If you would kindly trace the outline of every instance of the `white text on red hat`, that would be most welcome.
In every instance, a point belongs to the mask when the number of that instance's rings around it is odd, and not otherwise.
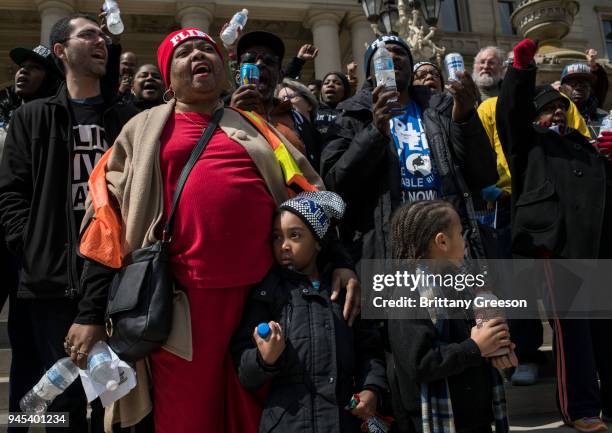
[[[181,42],[189,38],[197,37],[201,37],[207,39],[208,39],[208,35],[202,31],[198,30],[189,29],[181,32],[177,34],[170,40],[174,48]]]

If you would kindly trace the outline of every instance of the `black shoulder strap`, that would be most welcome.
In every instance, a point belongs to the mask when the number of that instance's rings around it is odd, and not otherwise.
[[[191,153],[189,159],[184,167],[178,180],[176,190],[174,191],[171,212],[164,228],[162,240],[165,242],[169,242],[172,236],[172,232],[175,214],[179,199],[189,174],[192,169],[209,142],[223,115],[224,108],[221,108],[215,111],[209,124]]]

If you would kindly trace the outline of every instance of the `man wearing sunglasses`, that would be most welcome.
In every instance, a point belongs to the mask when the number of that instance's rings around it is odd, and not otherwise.
[[[255,111],[264,116],[297,148],[305,154],[313,167],[318,171],[321,151],[322,139],[316,130],[306,118],[293,109],[290,101],[282,102],[273,97],[275,90],[282,78],[281,66],[285,51],[285,46],[281,39],[274,34],[262,31],[258,31],[244,34],[237,43],[237,54],[239,65],[251,63],[257,65],[260,72],[259,83],[255,85],[242,85],[232,94],[230,106],[236,108],[249,111]]]
[[[66,76],[55,96],[35,100],[17,109],[11,120],[0,170],[0,222],[5,230],[7,246],[20,260],[22,266],[16,298],[10,304],[9,333],[13,357],[10,378],[10,411],[19,411],[18,401],[39,379],[41,373],[67,354],[77,361],[83,361],[94,343],[105,336],[100,318],[91,313],[89,300],[80,298],[80,280],[82,261],[76,254],[81,220],[83,216],[89,176],[96,163],[114,141],[122,127],[137,111],[129,107],[112,104],[117,87],[101,84],[107,68],[110,40],[94,19],[83,15],[74,15],[57,21],[51,30],[50,46],[58,66]],[[49,411],[70,412],[70,426],[62,431],[87,432],[86,402],[81,383],[77,381],[53,402]],[[64,345],[67,333],[80,352]],[[91,431],[100,431],[101,421],[94,412],[92,419],[99,423]]]

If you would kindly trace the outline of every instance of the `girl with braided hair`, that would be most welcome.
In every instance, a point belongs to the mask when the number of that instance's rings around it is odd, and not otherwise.
[[[504,409],[503,384],[496,368],[505,368],[516,364],[508,328],[501,317],[477,324],[470,309],[414,308],[414,316],[406,320],[387,320],[388,339],[391,351],[388,373],[398,431],[405,433],[421,432],[464,433],[492,433],[491,424],[495,421],[496,433],[508,432],[508,425]],[[447,201],[433,200],[413,202],[400,207],[393,216],[391,226],[392,253],[394,259],[408,262],[416,272],[431,273],[433,269],[460,274],[464,255],[464,243],[459,215]],[[420,298],[474,298],[473,293],[468,289],[444,288],[421,284],[417,289]],[[509,355],[492,358],[487,357],[505,346],[510,349]]]

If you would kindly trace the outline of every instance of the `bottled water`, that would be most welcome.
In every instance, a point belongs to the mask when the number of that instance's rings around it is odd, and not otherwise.
[[[79,375],[79,369],[70,358],[66,357],[59,360],[44,374],[40,380],[20,401],[20,407],[23,412],[34,414],[41,414],[45,412],[53,400],[70,386]]]
[[[609,113],[603,120],[600,129],[600,137],[603,132],[612,132],[612,111],[611,109]]]
[[[248,18],[248,9],[242,9],[242,11],[236,13],[232,18],[228,26],[222,33],[220,36],[224,44],[229,46],[233,45],[238,37],[238,29],[242,30],[245,26]]]
[[[397,91],[397,90],[393,59],[390,53],[386,48],[384,42],[380,41],[373,57],[375,76],[377,86],[381,85],[385,86],[385,91]],[[387,102],[396,102],[398,98],[393,98]]]
[[[124,26],[120,16],[120,10],[116,1],[114,0],[105,0],[103,7],[104,12],[107,12],[106,20],[107,26],[109,30],[112,34],[117,35],[121,34],[124,30]]]
[[[483,291],[477,294],[474,303],[475,306],[478,298],[482,298],[478,302],[479,307],[473,306],[474,314],[478,324],[479,318],[482,322],[486,322],[495,318],[501,318],[505,320],[505,314],[503,308],[496,306],[492,306],[499,300],[497,296],[490,292]],[[509,354],[510,350],[508,347],[502,347],[495,352],[487,356],[492,357]]]
[[[106,386],[106,389],[110,391],[117,389],[119,380],[119,373],[117,368],[112,368],[112,357],[108,346],[104,341],[100,341],[94,345],[88,356],[87,366],[90,377],[95,381]]]

